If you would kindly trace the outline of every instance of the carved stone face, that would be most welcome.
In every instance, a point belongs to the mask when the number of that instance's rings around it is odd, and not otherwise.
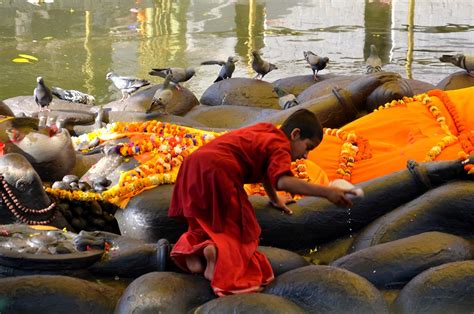
[[[0,157],[0,197],[1,201],[0,210],[0,224],[6,224],[16,222],[28,222],[24,220],[37,221],[44,221],[51,217],[54,209],[53,207],[46,211],[51,205],[51,201],[44,191],[41,179],[26,158],[19,154],[11,153]]]
[[[14,128],[10,128],[5,131],[10,141],[10,148],[5,151],[18,153],[26,157],[33,167],[38,173],[42,179],[48,181],[61,180],[64,175],[68,174],[74,166],[76,160],[75,153],[70,136],[67,130],[63,129],[59,129],[55,126],[51,127],[46,127],[39,130],[23,130]]]

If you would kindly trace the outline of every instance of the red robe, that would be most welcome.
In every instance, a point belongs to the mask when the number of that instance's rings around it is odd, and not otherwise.
[[[266,285],[274,278],[270,264],[264,255],[256,251],[261,231],[256,218],[254,210],[243,187],[244,184],[262,182],[266,177],[274,187],[282,174],[292,175],[290,168],[291,163],[290,142],[284,133],[273,125],[268,123],[261,123],[226,133],[200,148],[185,159],[179,171],[172,197],[169,213],[169,217],[186,217],[190,229],[179,238],[171,253],[173,260],[182,268],[186,270],[185,256],[191,254],[201,254],[204,247],[213,243],[217,249],[217,258],[214,275],[211,284],[216,294],[222,295],[258,291],[262,285]]]

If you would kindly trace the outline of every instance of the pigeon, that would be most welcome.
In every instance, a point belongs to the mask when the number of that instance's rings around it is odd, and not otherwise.
[[[35,101],[40,107],[40,111],[44,110],[49,111],[49,106],[52,101],[53,97],[50,89],[46,86],[42,77],[37,77],[37,85],[35,89],[34,90],[34,97]]]
[[[283,89],[278,87],[274,87],[273,90],[278,96],[279,98],[279,104],[282,109],[288,109],[295,106],[299,105],[298,101],[296,99],[295,95],[291,94],[290,94]]]
[[[57,87],[52,87],[52,94],[60,99],[67,101],[76,103],[80,103],[88,105],[95,105],[95,98],[92,96],[88,94],[75,90],[67,90]]]
[[[214,82],[215,83],[222,80],[229,78],[231,78],[233,73],[235,69],[235,63],[239,60],[233,56],[229,56],[227,60],[228,61],[206,61],[201,63],[201,65],[212,65],[216,64],[221,66],[221,68],[218,76]]]
[[[313,72],[313,79],[314,81],[318,80],[317,75],[318,72],[326,67],[328,62],[329,62],[329,58],[327,57],[322,57],[317,55],[310,51],[303,51],[304,57],[308,64],[310,65]]]
[[[441,55],[443,56],[438,59],[442,62],[448,62],[453,64],[454,65],[466,70],[469,74],[469,75],[474,76],[474,73],[470,73],[474,71],[474,55],[455,54],[457,55]]]
[[[264,76],[270,72],[275,69],[278,69],[277,66],[262,59],[258,51],[252,51],[253,59],[252,63],[252,67],[257,74],[254,79],[263,79]]]
[[[145,112],[148,114],[154,111],[160,111],[164,114],[168,114],[166,112],[167,105],[170,103],[172,96],[173,98],[173,93],[171,89],[171,85],[170,83],[172,78],[172,74],[168,74],[165,79],[161,88],[156,91],[149,109]]]
[[[150,82],[147,80],[130,77],[125,77],[116,75],[112,72],[108,72],[105,79],[111,80],[114,85],[122,92],[122,98],[120,101],[127,99],[132,93],[145,86],[150,85]]]
[[[382,72],[382,61],[378,54],[376,46],[372,43],[370,46],[370,54],[367,59],[366,62],[366,73],[368,74],[378,72]]]
[[[157,68],[151,69],[153,70],[149,72],[149,75],[163,77],[161,78],[166,78],[168,74],[171,74],[171,82],[172,82],[176,85],[177,89],[181,89],[180,83],[187,81],[195,75],[195,69],[190,67],[186,68],[179,68],[175,67],[177,68]]]

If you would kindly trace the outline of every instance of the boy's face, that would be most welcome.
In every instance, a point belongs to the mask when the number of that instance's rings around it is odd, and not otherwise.
[[[309,152],[315,148],[320,144],[321,140],[317,138],[310,139],[310,138],[301,139],[300,130],[299,128],[295,128],[291,133],[290,144],[291,142],[291,155],[293,161],[299,159],[304,158],[306,159]]]

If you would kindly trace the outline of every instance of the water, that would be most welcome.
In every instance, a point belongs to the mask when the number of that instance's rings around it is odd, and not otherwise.
[[[385,64],[384,69],[400,73],[404,77],[422,80],[434,84],[458,69],[451,65],[440,63],[437,58],[443,54],[459,53],[474,54],[474,7],[471,0],[418,0],[351,0],[248,1],[230,0],[44,0],[44,4],[34,5],[35,0],[1,0],[0,5],[0,100],[20,95],[31,95],[36,83],[36,76],[43,76],[48,85],[80,90],[94,95],[99,103],[106,103],[122,96],[105,78],[106,72],[113,70],[121,75],[136,76],[160,83],[162,79],[147,75],[150,68],[168,66],[195,66],[197,75],[184,85],[199,97],[217,76],[219,66],[198,66],[202,61],[225,59],[231,54],[240,58],[234,77],[254,77],[249,57],[252,50],[260,49],[268,60],[278,65],[279,69],[268,74],[264,79],[271,81],[288,76],[312,73],[303,59],[303,50],[309,50],[330,57],[330,65],[320,73],[361,74],[365,72],[364,61],[367,57],[370,44],[375,43]],[[21,54],[31,55],[39,60],[26,63],[11,62]]]
[[[351,209],[352,208],[348,208],[347,211],[348,217],[347,221],[348,225],[349,235],[350,238],[353,238],[352,231],[353,231],[352,226]]]

